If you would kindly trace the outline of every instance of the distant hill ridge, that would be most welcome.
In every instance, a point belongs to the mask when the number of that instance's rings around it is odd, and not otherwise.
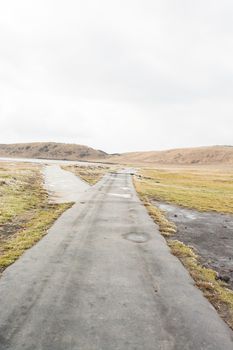
[[[159,151],[137,152],[125,153],[121,155],[114,157],[110,160],[118,162],[134,164],[159,164],[164,165],[168,164],[187,165],[193,165],[198,164],[203,165],[220,164],[233,165],[233,146],[211,146],[207,147],[185,148],[167,150],[163,151]]]
[[[60,143],[50,142],[37,142],[35,143],[27,143],[5,144],[0,144],[0,156],[3,157],[37,158],[44,159],[69,160],[93,160],[91,159],[101,160],[107,157],[107,153],[100,150],[96,150],[92,148],[83,145],[71,144]]]
[[[1,144],[0,145],[0,157],[25,158],[58,159],[56,160],[79,160],[88,161],[92,160],[97,161],[128,164],[149,164],[162,164],[193,165],[198,164],[203,165],[220,164],[233,165],[233,146],[215,146],[191,148],[184,148],[161,151],[134,152],[110,155],[103,151],[94,149],[83,145],[48,142],[38,142],[34,143]]]

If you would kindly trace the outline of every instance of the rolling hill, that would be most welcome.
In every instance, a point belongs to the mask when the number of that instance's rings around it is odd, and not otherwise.
[[[233,146],[213,146],[209,147],[187,148],[160,151],[138,152],[126,153],[122,154],[109,158],[109,161],[120,163],[133,164],[145,164],[178,165],[199,165],[224,164],[233,165]]]
[[[105,152],[91,148],[87,146],[74,144],[69,144],[50,142],[43,142],[39,143],[28,143],[6,144],[0,144],[0,157],[25,158],[58,159],[56,160],[75,160],[109,162],[114,163],[138,165],[142,164],[149,165],[157,164],[164,165],[209,165],[220,164],[233,165],[233,146],[216,146],[192,148],[184,148],[161,151],[134,152],[110,155]]]
[[[40,143],[28,143],[6,144],[0,144],[0,157],[25,158],[55,159],[58,160],[100,160],[104,159],[108,156],[105,152],[91,148],[86,146],[74,144],[69,144],[49,142],[42,142]]]

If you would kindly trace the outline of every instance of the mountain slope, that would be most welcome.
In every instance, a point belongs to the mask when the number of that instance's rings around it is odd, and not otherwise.
[[[183,165],[193,165],[198,164],[203,165],[220,164],[233,165],[233,146],[216,146],[192,148],[173,149],[162,151],[136,152],[110,155],[102,151],[91,148],[83,145],[69,144],[49,142],[42,142],[39,143],[0,144],[0,157],[31,158],[53,159],[64,160],[82,160],[86,161],[90,160],[117,163],[137,165],[144,164],[159,164],[164,165],[168,164]]]
[[[122,154],[109,158],[109,161],[120,163],[137,164],[163,164],[192,165],[198,164],[202,165],[221,164],[233,164],[233,146],[212,146],[210,147],[188,148],[167,150],[165,151],[135,152]]]
[[[0,144],[0,157],[10,157],[37,158],[47,159],[78,160],[93,160],[91,159],[100,160],[105,159],[108,155],[104,152],[86,146],[73,144],[69,144],[49,142],[41,142],[39,143],[30,143],[8,144]]]

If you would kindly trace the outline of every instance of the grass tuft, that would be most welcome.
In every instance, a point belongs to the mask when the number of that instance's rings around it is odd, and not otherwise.
[[[85,166],[74,165],[70,166],[63,166],[62,168],[65,170],[71,171],[73,173],[77,176],[78,176],[83,180],[92,186],[94,185],[102,179],[104,175],[114,170],[116,167],[115,168],[107,166],[100,165],[96,165],[90,166],[92,165]]]
[[[168,244],[171,249],[172,253],[180,259],[183,264],[188,270],[190,274],[194,280],[197,286],[209,300],[229,326],[233,329],[233,291],[227,288],[227,286],[224,282],[220,282],[216,280],[217,274],[214,270],[201,266],[198,260],[198,256],[194,253],[192,249],[181,242],[174,240],[168,240]]]
[[[149,214],[153,219],[159,226],[159,229],[162,235],[166,237],[168,237],[176,233],[176,225],[168,220],[167,219],[162,210],[150,204],[149,201],[144,199],[144,204],[147,208]]]

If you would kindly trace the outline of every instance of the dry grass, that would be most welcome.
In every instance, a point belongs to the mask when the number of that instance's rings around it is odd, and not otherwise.
[[[43,188],[43,180],[40,171],[40,166],[36,165],[20,163],[1,163],[0,168],[0,196],[1,200],[0,205],[0,271],[1,271],[16,260],[23,252],[37,242],[42,236],[46,234],[47,230],[63,211],[67,209],[72,204],[49,204],[47,192]]]
[[[97,182],[101,180],[103,176],[111,171],[113,171],[115,168],[107,166],[100,165],[90,166],[85,166],[74,165],[70,166],[63,166],[62,169],[67,170],[72,172],[91,185],[95,185]]]
[[[201,211],[214,211],[224,213],[233,213],[233,171],[225,170],[214,170],[210,168],[173,168],[164,169],[160,168],[154,169],[141,169],[140,172],[142,177],[137,182],[137,190],[142,196],[146,196],[150,199],[172,203],[185,207],[192,208]]]
[[[13,164],[15,163],[1,163],[0,168],[0,199],[1,197],[0,206],[0,224],[2,225],[7,222],[11,221],[15,217],[24,214],[30,210],[32,210],[39,206],[41,202],[45,202],[47,199],[47,194],[44,190],[41,184],[42,180],[38,166],[30,165],[25,165],[22,163]]]
[[[45,208],[37,211],[36,215],[30,221],[25,224],[24,228],[20,229],[11,237],[0,244],[0,272],[5,268],[11,264],[16,260],[23,254],[25,250],[31,247],[41,239],[45,235],[52,224],[64,211],[70,207],[70,204],[64,203],[66,204],[57,204],[49,205]]]
[[[225,284],[216,280],[217,273],[211,269],[206,268],[201,266],[198,260],[198,257],[195,253],[192,248],[187,246],[180,242],[175,240],[168,240],[168,245],[170,246],[172,253],[180,259],[185,267],[187,268],[190,274],[196,283],[197,287],[202,290],[203,294],[206,296],[229,326],[233,329],[233,291],[227,288]]]
[[[163,235],[166,237],[168,237],[176,233],[176,225],[168,220],[167,219],[162,210],[152,205],[149,201],[144,198],[143,200],[145,205],[147,209],[149,214],[153,219],[159,226],[159,229],[162,235]]]
[[[179,173],[175,176],[169,175],[166,170],[165,173],[159,176],[160,172],[156,171],[151,173],[150,169],[150,173],[143,171],[142,174],[147,177],[156,174],[156,180],[146,179],[141,180],[135,177],[134,180],[135,187],[141,199],[144,203],[150,215],[159,226],[160,231],[166,239],[172,253],[180,259],[183,264],[187,269],[194,280],[197,286],[209,300],[228,325],[233,329],[233,291],[227,288],[227,285],[215,279],[217,275],[214,270],[205,268],[200,264],[198,255],[196,253],[193,248],[186,245],[179,241],[170,239],[176,231],[176,226],[166,218],[165,213],[150,203],[150,199],[164,199],[165,196],[171,198],[167,189],[163,193],[164,196],[158,198],[154,196],[155,192],[154,181],[167,181],[176,184],[179,180],[184,184],[186,181],[186,186],[185,190],[187,194],[191,183],[192,175],[184,175],[183,180],[182,179],[182,174]],[[185,202],[185,206],[197,208],[197,204],[199,211],[201,207],[210,208],[207,203],[206,197],[200,199],[197,203],[196,192],[194,198],[191,198],[189,202]],[[205,180],[198,173],[197,177],[207,188],[210,180]],[[210,209],[213,210],[219,211],[219,206],[215,204]],[[227,198],[225,207],[221,202],[221,207],[228,208],[229,198]],[[180,204],[175,196],[172,202]],[[225,179],[227,183],[230,182],[229,177],[233,176],[231,175]],[[149,187],[150,181],[152,181],[152,188]],[[182,200],[180,196],[178,200]]]

